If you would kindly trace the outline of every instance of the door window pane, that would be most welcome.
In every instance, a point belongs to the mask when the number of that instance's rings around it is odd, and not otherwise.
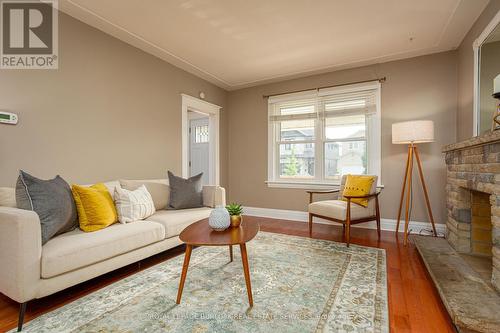
[[[310,178],[314,177],[314,158],[315,152],[313,143],[306,144],[279,144],[279,170],[280,178]]]
[[[209,142],[209,127],[208,125],[204,125],[202,126],[196,126],[195,129],[195,133],[194,137],[195,139],[195,143],[205,143]]]
[[[365,174],[367,169],[367,158],[366,141],[352,141],[328,142],[324,144],[325,166],[325,178],[333,180],[338,180],[344,174]]]
[[[366,134],[366,128],[365,115],[354,115],[350,116],[344,116],[340,117],[326,118],[325,123],[325,133],[326,139],[331,140],[339,139],[356,138],[364,138]]]
[[[306,119],[302,120],[296,120],[282,121],[280,124],[280,141],[303,141],[314,140],[314,119]]]

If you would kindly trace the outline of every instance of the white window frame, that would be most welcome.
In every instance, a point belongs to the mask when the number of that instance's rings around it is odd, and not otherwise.
[[[339,185],[341,180],[328,180],[324,178],[324,143],[337,140],[326,140],[324,132],[324,118],[318,117],[315,121],[315,175],[314,179],[289,179],[285,180],[279,177],[279,154],[278,125],[274,122],[270,121],[270,116],[274,114],[275,103],[299,101],[315,98],[317,109],[320,100],[319,96],[331,95],[361,91],[369,89],[375,90],[375,102],[376,112],[370,116],[367,124],[366,131],[367,163],[367,174],[378,175],[378,186],[381,186],[381,84],[378,80],[370,82],[355,84],[309,91],[278,96],[269,101],[268,108],[268,178],[266,182],[268,187],[279,188],[324,189],[330,189]],[[290,141],[290,143],[302,143],[302,141]]]

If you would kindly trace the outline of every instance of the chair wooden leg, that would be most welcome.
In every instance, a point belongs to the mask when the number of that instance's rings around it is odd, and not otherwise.
[[[381,227],[380,214],[379,203],[378,196],[375,197],[376,213],[376,217],[377,231],[378,237],[380,240],[381,232]]]
[[[349,247],[350,243],[350,222],[348,219],[346,222],[345,234],[346,242],[347,247]]]
[[[17,331],[20,332],[22,331],[22,327],[23,327],[25,313],[27,305],[27,302],[25,302],[20,304],[20,307],[18,321],[18,327]]]
[[[350,224],[351,220],[350,213],[350,209],[351,203],[349,198],[347,202],[346,222],[346,233],[345,231],[346,239],[346,244],[348,248],[350,244]]]
[[[312,237],[312,230],[313,218],[312,214],[309,214],[309,237],[313,238]]]

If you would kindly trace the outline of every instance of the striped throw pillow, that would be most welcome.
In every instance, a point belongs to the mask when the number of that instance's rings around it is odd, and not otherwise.
[[[114,198],[117,212],[120,223],[127,223],[144,219],[155,213],[154,201],[144,185],[141,185],[140,187],[132,191],[117,187],[115,189],[115,193]]]

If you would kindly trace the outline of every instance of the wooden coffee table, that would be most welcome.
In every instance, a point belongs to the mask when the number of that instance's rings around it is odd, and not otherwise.
[[[239,245],[241,252],[244,273],[249,303],[251,308],[253,305],[253,299],[252,295],[248,260],[246,247],[246,243],[255,237],[259,230],[259,225],[256,223],[245,223],[244,220],[239,227],[235,228],[231,227],[223,231],[214,231],[208,224],[208,219],[204,219],[188,226],[183,230],[179,236],[181,241],[186,242],[186,249],[185,256],[177,297],[176,303],[180,304],[181,299],[190,259],[193,246],[229,246],[230,261],[233,261],[232,245]]]

